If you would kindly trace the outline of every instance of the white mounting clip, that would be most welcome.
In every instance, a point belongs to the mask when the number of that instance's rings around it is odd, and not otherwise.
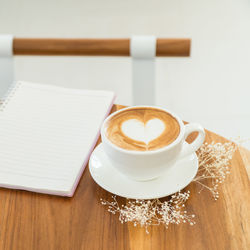
[[[12,84],[14,80],[14,72],[13,53],[13,35],[1,35],[0,33],[0,99],[4,98],[5,95],[7,91]]]
[[[133,105],[155,105],[155,66],[156,44],[156,37],[152,36],[132,36],[130,43],[130,53],[132,57],[132,80],[133,88],[132,86],[133,96]]]

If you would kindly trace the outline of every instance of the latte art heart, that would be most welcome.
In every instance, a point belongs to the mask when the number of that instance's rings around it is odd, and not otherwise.
[[[122,110],[116,114],[111,117],[108,121],[106,125],[106,135],[109,140],[114,144],[119,147],[128,150],[145,151],[152,150],[156,150],[163,147],[168,145],[174,141],[178,136],[180,132],[180,126],[177,120],[169,113],[163,110],[157,108],[151,107],[133,107],[131,108]]]
[[[137,141],[141,141],[147,144],[151,141],[159,137],[165,129],[165,124],[159,119],[157,117],[146,122],[146,124],[139,120],[135,119],[131,119],[124,122],[123,122],[121,127],[123,134],[132,139]]]

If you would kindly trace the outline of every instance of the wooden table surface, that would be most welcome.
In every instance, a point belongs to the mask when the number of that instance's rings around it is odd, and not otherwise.
[[[0,249],[29,250],[55,250],[73,249],[99,250],[104,249],[113,250],[126,249],[145,250],[149,249],[156,250],[164,249],[199,250],[224,250],[249,249],[250,245],[249,210],[250,212],[249,180],[245,166],[249,161],[250,152],[237,150],[232,160],[231,173],[219,189],[220,197],[218,201],[214,201],[210,193],[205,191],[198,195],[199,185],[192,183],[186,189],[191,191],[191,195],[186,204],[187,211],[196,215],[196,225],[192,226],[186,224],[172,225],[167,229],[161,226],[149,228],[150,234],[146,234],[144,228],[135,227],[131,224],[120,224],[117,215],[110,214],[105,207],[101,205],[99,198],[110,199],[111,195],[96,184],[91,177],[87,167],[84,172],[74,196],[70,198],[46,195],[23,191],[0,189]],[[206,141],[225,142],[225,139],[211,132],[207,131]],[[119,201],[125,203],[125,199],[119,197]],[[121,108],[119,106],[114,106],[113,110]]]

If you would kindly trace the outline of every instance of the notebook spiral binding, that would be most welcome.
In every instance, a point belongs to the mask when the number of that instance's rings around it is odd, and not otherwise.
[[[8,104],[10,100],[14,95],[19,87],[20,87],[21,83],[22,82],[16,82],[14,83],[13,83],[7,91],[2,99],[0,99],[0,110],[2,113]]]

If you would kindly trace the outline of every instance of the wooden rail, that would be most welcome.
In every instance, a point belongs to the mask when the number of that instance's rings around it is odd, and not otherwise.
[[[130,56],[130,39],[127,38],[123,39],[88,39],[84,38],[80,39],[72,39],[50,38],[14,38],[13,43],[13,51],[14,55],[50,55],[73,56],[77,55],[82,56]],[[157,47],[156,56],[190,56],[190,49],[191,39],[173,39],[157,38]]]

